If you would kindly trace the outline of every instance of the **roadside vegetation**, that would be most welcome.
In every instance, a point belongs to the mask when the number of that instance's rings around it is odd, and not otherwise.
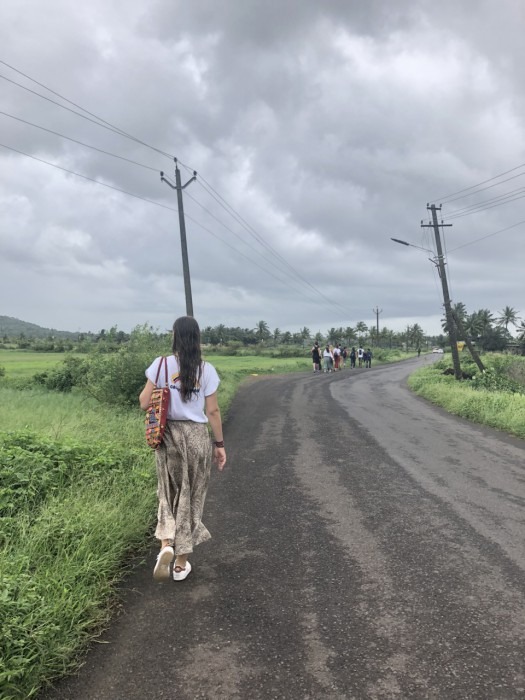
[[[410,376],[408,383],[411,389],[417,394],[440,406],[449,412],[480,424],[490,426],[525,439],[525,357],[486,353],[482,358],[486,370],[483,374],[469,357],[462,354],[461,361],[462,372],[473,378],[457,381],[452,375],[443,373],[452,366],[448,355],[432,366],[420,369]]]

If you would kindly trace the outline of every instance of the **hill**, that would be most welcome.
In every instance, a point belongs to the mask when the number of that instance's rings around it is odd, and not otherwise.
[[[10,338],[14,338],[18,337],[22,334],[27,338],[48,338],[50,335],[59,338],[77,338],[79,334],[67,331],[60,331],[55,329],[45,328],[38,325],[7,316],[0,316],[0,338],[6,336]]]

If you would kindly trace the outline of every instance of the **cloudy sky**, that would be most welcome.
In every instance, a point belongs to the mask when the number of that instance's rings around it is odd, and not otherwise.
[[[64,330],[97,330],[115,325],[126,331],[143,321],[165,329],[185,310],[176,192],[160,181],[161,170],[174,180],[174,155],[179,159],[183,184],[196,169],[198,178],[183,191],[195,315],[202,326],[219,324],[252,328],[261,319],[284,330],[308,326],[313,332],[360,321],[375,323],[374,307],[382,311],[379,324],[398,330],[417,321],[427,333],[439,333],[442,304],[440,282],[427,251],[393,244],[391,236],[434,250],[433,231],[419,225],[429,220],[428,203],[443,204],[439,219],[454,226],[443,228],[452,300],[465,303],[468,311],[487,307],[497,315],[508,304],[525,316],[524,286],[525,186],[525,94],[523,44],[525,5],[521,0],[353,0],[91,0],[86,4],[63,0],[1,0],[0,17],[0,314]]]

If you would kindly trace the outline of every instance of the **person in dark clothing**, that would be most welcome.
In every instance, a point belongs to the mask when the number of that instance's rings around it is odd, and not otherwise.
[[[355,368],[356,366],[356,351],[355,347],[352,347],[350,354],[350,364],[351,368]]]
[[[364,360],[365,358],[365,367],[367,368],[371,368],[372,354],[372,352],[370,348],[368,348],[365,353]]]
[[[312,359],[313,365],[313,371],[315,372],[320,371],[321,367],[320,366],[321,360],[320,353],[320,349],[317,340],[311,350]]]

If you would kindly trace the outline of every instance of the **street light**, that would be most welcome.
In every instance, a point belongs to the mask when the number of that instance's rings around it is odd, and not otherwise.
[[[427,252],[431,252],[434,257],[430,260],[438,269],[442,287],[445,311],[454,369],[455,379],[460,380],[462,376],[457,345],[457,341],[447,280],[445,268],[445,263],[439,235],[439,228],[436,215],[436,207],[432,205],[432,210],[434,221],[434,229],[436,241],[437,255],[432,250],[420,247],[402,240],[391,238],[394,242],[404,245],[417,248]]]
[[[395,238],[391,238],[391,240],[397,243],[402,245],[416,248],[434,254],[434,251],[430,249],[424,248],[408,242]]]

